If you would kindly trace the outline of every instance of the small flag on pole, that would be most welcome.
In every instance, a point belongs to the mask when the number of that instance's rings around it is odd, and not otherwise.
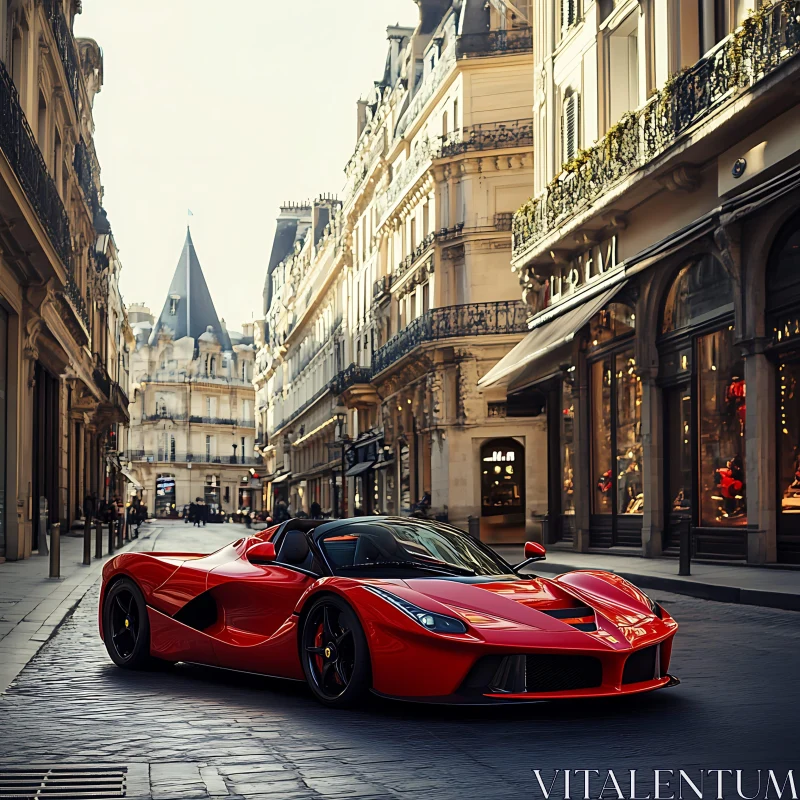
[[[188,215],[189,217],[193,216],[193,211],[192,213],[191,209],[188,209]]]

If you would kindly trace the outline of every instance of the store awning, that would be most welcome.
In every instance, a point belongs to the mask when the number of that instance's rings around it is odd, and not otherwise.
[[[572,340],[580,329],[596,314],[609,303],[625,284],[623,280],[595,297],[534,329],[486,374],[479,382],[479,386],[486,388],[490,386],[507,385],[529,365],[557,347]]]
[[[132,474],[125,468],[121,468],[120,473],[125,477],[128,482],[132,484],[135,489],[140,491],[144,488]]]
[[[274,478],[272,481],[273,485],[282,483],[287,480],[291,477],[291,473],[287,472]]]
[[[354,477],[363,474],[374,466],[375,462],[371,460],[369,461],[360,462],[351,467],[345,474],[346,477]]]

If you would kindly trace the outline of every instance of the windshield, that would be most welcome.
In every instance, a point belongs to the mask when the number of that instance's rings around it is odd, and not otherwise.
[[[395,577],[414,577],[442,575],[469,576],[508,576],[514,572],[502,559],[460,530],[433,520],[399,519],[355,521],[344,529],[340,528],[320,537],[318,543],[336,574],[356,575],[361,572],[374,576]]]

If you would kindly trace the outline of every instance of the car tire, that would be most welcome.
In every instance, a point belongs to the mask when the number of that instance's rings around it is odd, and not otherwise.
[[[309,686],[316,699],[324,705],[336,708],[346,708],[358,705],[367,695],[371,687],[371,664],[367,640],[357,616],[351,606],[341,598],[333,595],[325,595],[313,603],[304,615],[300,639],[300,655],[304,673]]]
[[[126,669],[139,670],[149,668],[155,664],[150,655],[150,634],[148,613],[143,594],[135,582],[128,578],[123,578],[113,584],[106,594],[103,609],[103,622],[104,642],[109,655],[116,665]]]

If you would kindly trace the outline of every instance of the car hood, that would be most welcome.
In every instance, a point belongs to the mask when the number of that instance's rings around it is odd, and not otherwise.
[[[653,633],[653,627],[660,628],[663,623],[651,610],[648,598],[637,588],[612,573],[583,571],[564,574],[552,579],[534,576],[513,581],[495,581],[484,583],[465,583],[443,579],[408,579],[397,583],[408,589],[402,593],[405,599],[432,610],[448,611],[475,625],[475,615],[485,615],[490,618],[544,631],[561,632],[575,632],[573,625],[551,613],[572,608],[579,609],[588,607],[597,615],[598,628],[617,629],[629,641],[633,641],[646,628]],[[436,610],[426,599],[447,608]]]

